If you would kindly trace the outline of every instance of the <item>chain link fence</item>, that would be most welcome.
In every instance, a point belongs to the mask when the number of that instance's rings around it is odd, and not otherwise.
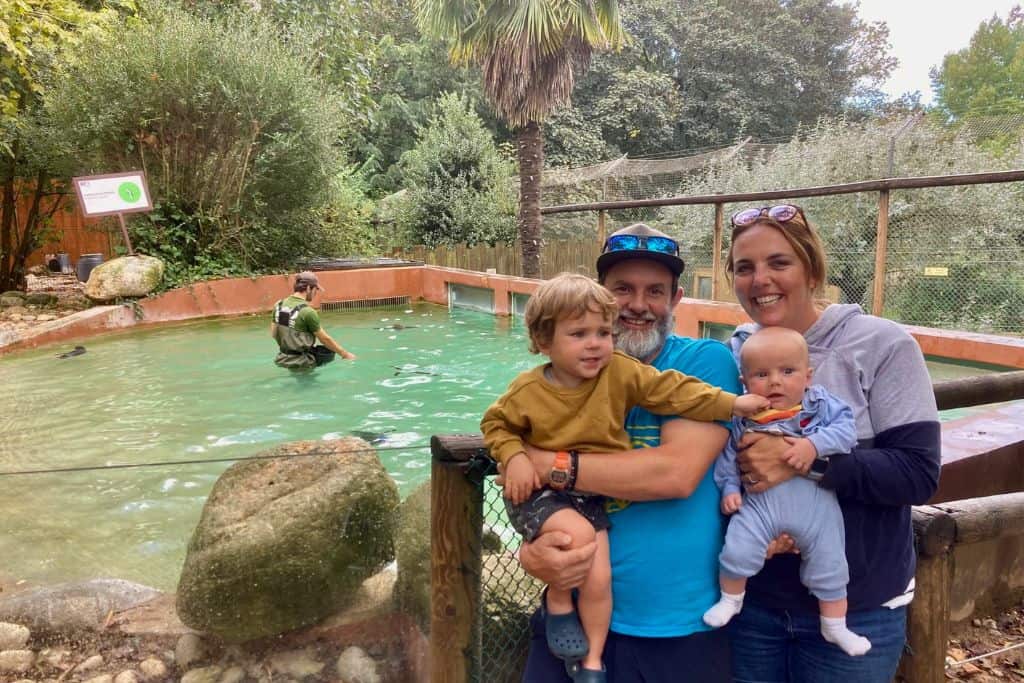
[[[679,239],[687,268],[683,284],[688,297],[733,301],[729,281],[713,278],[714,207],[710,204],[677,206],[618,208],[601,213],[593,209],[551,212],[555,207],[606,202],[631,203],[672,198],[778,191],[895,177],[918,177],[1006,171],[1024,168],[1024,116],[977,112],[953,125],[924,115],[873,123],[826,122],[783,143],[766,144],[745,140],[731,146],[676,158],[618,159],[594,166],[545,172],[543,276],[569,271],[594,274],[594,261],[603,237],[630,223],[645,222]],[[794,202],[802,206],[823,239],[829,259],[830,280],[824,296],[834,302],[857,303],[901,323],[1018,336],[1024,331],[1024,200],[1019,182],[993,183],[894,190],[889,194],[887,237],[879,243],[879,195],[878,191],[784,199],[764,203]],[[446,250],[440,261],[422,252],[415,254],[427,262],[478,269],[482,265],[504,274],[518,275],[514,246],[497,246],[487,254],[463,255],[458,247]],[[728,215],[748,203],[723,204],[726,225],[720,260],[728,251]],[[883,252],[884,266],[876,289],[876,254]],[[876,290],[883,296],[879,307],[873,299]]]
[[[521,679],[530,640],[529,618],[539,604],[543,584],[524,572],[514,554],[521,540],[509,526],[500,487],[495,484],[492,476],[483,481],[485,538],[482,565],[481,633],[482,647],[479,669],[481,683],[518,683]]]

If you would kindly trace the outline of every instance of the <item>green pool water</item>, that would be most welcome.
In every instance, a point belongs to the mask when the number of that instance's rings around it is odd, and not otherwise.
[[[326,439],[357,431],[383,434],[379,455],[403,495],[429,476],[429,438],[432,434],[476,432],[482,412],[516,374],[539,361],[528,353],[522,325],[484,313],[426,305],[396,311],[326,312],[321,315],[326,329],[360,357],[353,363],[338,361],[309,374],[294,374],[272,365],[275,346],[268,334],[268,317],[200,322],[86,339],[86,354],[59,361],[55,356],[73,344],[0,357],[0,472],[101,466],[110,464],[221,460],[252,455],[276,444],[301,439]],[[24,579],[41,583],[106,576],[129,579],[169,590],[175,586],[188,541],[210,488],[230,462],[204,462],[125,469],[0,477],[0,581]],[[935,379],[978,374],[980,369],[930,361]],[[489,519],[500,526],[498,500],[488,500]]]
[[[294,374],[271,363],[277,347],[269,337],[267,317],[204,322],[85,340],[86,354],[65,360],[54,358],[73,344],[0,358],[0,471],[214,459],[251,455],[280,442],[337,437],[356,430],[385,434],[379,455],[403,495],[429,476],[429,439],[432,434],[476,431],[482,413],[516,373],[538,362],[527,351],[521,327],[483,313],[420,305],[404,310],[321,314],[326,329],[359,357],[355,362],[337,361],[309,374]],[[231,464],[220,462],[134,469],[0,477],[0,577],[45,582],[110,575],[169,589],[175,585],[189,537],[214,481]]]

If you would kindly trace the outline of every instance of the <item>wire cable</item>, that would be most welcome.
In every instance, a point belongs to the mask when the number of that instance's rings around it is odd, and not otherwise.
[[[383,451],[398,451],[417,450],[428,448],[430,444],[415,444],[407,446],[383,446],[376,448],[340,451],[330,450],[320,450],[303,453],[272,454],[159,462],[131,463],[120,463],[101,465],[27,470],[0,471],[0,477],[65,473],[148,468],[153,467],[172,467],[176,466],[245,461],[253,461],[310,457],[348,453],[374,454]]]

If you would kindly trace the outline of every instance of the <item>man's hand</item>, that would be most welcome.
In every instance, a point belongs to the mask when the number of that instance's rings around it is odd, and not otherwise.
[[[787,436],[783,438],[791,446],[784,454],[786,463],[803,474],[807,473],[817,456],[817,451],[815,446],[809,439],[805,438]]]
[[[514,504],[519,505],[526,501],[533,492],[540,487],[540,481],[530,461],[522,451],[512,457],[507,463],[504,474],[504,497]]]
[[[572,537],[563,532],[553,531],[539,535],[532,543],[524,543],[519,554],[521,565],[528,574],[558,590],[568,590],[580,586],[590,569],[597,546],[595,540],[576,549],[571,549]]]
[[[788,553],[799,554],[800,550],[796,546],[794,539],[785,532],[769,543],[765,553],[766,560],[771,559],[774,555],[779,554]]]
[[[731,515],[738,511],[742,505],[742,496],[738,493],[731,493],[722,497],[720,505],[721,512],[726,515]]]
[[[783,436],[748,431],[741,439],[737,459],[742,475],[742,482],[748,492],[759,493],[790,479],[800,473],[786,462],[786,454],[790,447]]]
[[[737,397],[732,411],[734,415],[742,417],[750,417],[770,408],[770,401],[766,398],[757,394],[745,394]]]
[[[343,359],[348,360],[354,360],[357,358],[355,354],[343,349],[340,354]]]

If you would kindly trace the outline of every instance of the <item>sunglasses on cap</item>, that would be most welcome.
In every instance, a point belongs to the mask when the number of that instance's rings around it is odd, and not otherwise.
[[[678,257],[679,251],[677,242],[669,237],[661,236],[649,236],[622,234],[610,236],[606,241],[602,253],[606,253],[622,251],[649,251],[667,254]]]
[[[767,207],[754,207],[741,210],[734,213],[731,218],[731,222],[734,227],[745,227],[755,223],[759,218],[766,217],[781,224],[791,221],[797,216],[801,216],[802,220],[806,223],[802,209],[798,206],[786,204]]]

